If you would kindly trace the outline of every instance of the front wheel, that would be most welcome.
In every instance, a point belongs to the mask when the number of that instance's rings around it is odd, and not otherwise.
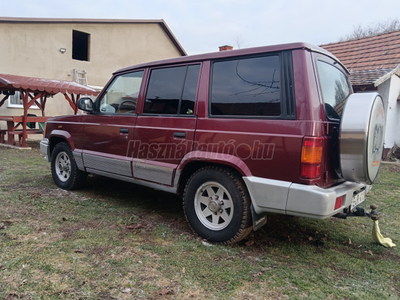
[[[76,189],[82,186],[85,182],[87,175],[87,173],[79,170],[76,164],[75,159],[69,146],[65,143],[58,143],[54,148],[51,158],[51,166],[52,176],[55,183],[58,187],[68,190]]]
[[[183,199],[184,209],[187,220],[195,232],[209,241],[225,244],[230,244],[235,243],[243,239],[251,232],[252,228],[250,208],[250,200],[246,189],[242,180],[232,172],[226,169],[217,167],[204,167],[193,174],[186,184]]]

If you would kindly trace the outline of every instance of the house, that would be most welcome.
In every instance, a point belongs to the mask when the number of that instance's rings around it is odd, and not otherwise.
[[[0,17],[0,73],[66,81],[74,81],[99,90],[107,83],[114,71],[124,67],[153,60],[157,60],[187,55],[185,51],[167,25],[163,20],[126,20],[104,19],[49,19]],[[62,95],[56,95],[53,99],[49,99],[46,106],[46,116],[52,116],[70,114],[74,113],[69,104]],[[22,104],[18,91],[8,99],[0,109],[0,115],[23,115]],[[30,114],[40,113],[40,109],[33,105],[29,110]]]
[[[379,91],[384,101],[386,113],[386,129],[384,147],[384,158],[389,152],[389,150],[400,145],[400,31],[396,31],[370,37],[323,45],[320,46],[336,56],[349,69],[351,76],[351,82],[355,92],[374,91]]]

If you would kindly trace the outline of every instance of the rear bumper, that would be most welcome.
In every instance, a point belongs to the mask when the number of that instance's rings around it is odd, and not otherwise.
[[[365,188],[367,193],[372,187],[365,184],[352,182],[345,182],[339,185],[330,188],[324,189],[317,186],[311,186],[281,181],[267,179],[256,177],[243,177],[251,197],[254,210],[259,214],[266,212],[271,212],[311,218],[318,219],[325,219],[343,211],[343,209],[350,206],[354,193],[359,191]],[[344,195],[345,197],[343,205],[335,210],[335,203],[337,198]]]

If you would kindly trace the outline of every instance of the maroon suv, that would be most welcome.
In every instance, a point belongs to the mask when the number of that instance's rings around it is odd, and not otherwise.
[[[181,195],[186,216],[194,231],[207,240],[226,244],[239,241],[251,231],[260,228],[266,221],[265,213],[270,212],[321,219],[337,215],[349,214],[363,201],[378,173],[382,154],[385,119],[382,98],[376,93],[353,94],[346,69],[333,55],[318,47],[303,43],[296,43],[183,57],[137,65],[117,71],[96,100],[81,98],[77,104],[86,114],[48,119],[41,149],[51,163],[52,175],[57,186],[66,189],[80,188],[88,173],[110,177]]]

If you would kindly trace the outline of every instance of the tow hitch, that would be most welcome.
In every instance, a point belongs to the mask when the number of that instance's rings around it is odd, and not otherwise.
[[[348,217],[368,217],[372,219],[374,223],[373,225],[372,232],[372,237],[374,241],[384,246],[385,247],[394,247],[396,246],[392,241],[390,238],[387,238],[383,237],[380,231],[378,220],[379,219],[379,215],[377,211],[377,207],[374,203],[370,205],[371,210],[372,211],[368,212],[363,208],[357,207],[350,212],[345,211],[348,209],[345,209],[343,213],[339,213],[333,216],[340,218],[345,219]]]
[[[345,219],[348,217],[369,217],[374,221],[379,219],[379,215],[377,211],[377,207],[374,203],[370,205],[371,210],[370,212],[366,211],[366,209],[359,207],[354,208],[352,211],[347,211],[350,209],[344,209],[343,213],[339,213],[333,216],[338,218]]]

